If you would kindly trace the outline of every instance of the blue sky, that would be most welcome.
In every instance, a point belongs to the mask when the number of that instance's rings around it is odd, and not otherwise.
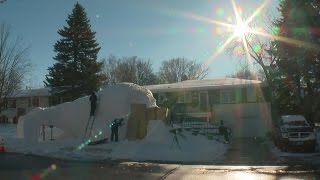
[[[111,54],[118,56],[137,56],[146,59],[150,59],[153,63],[155,71],[157,71],[162,60],[166,60],[176,57],[183,57],[203,63],[216,51],[217,47],[227,39],[227,35],[224,29],[218,33],[216,31],[217,25],[210,24],[195,20],[182,15],[180,12],[191,13],[212,18],[223,22],[227,22],[228,17],[234,18],[231,2],[227,0],[124,0],[78,0],[79,3],[84,6],[91,22],[92,28],[96,33],[96,39],[102,48],[99,54],[99,58],[106,58]],[[32,86],[43,86],[43,81],[47,72],[47,68],[54,63],[53,56],[54,58],[53,45],[60,38],[56,32],[66,24],[67,15],[71,13],[76,0],[8,0],[0,6],[0,21],[10,25],[14,35],[21,36],[26,44],[30,46],[29,56],[34,67],[27,85]],[[207,78],[219,77],[231,74],[238,68],[238,58],[223,52],[213,60],[209,67],[209,73]],[[264,2],[262,0],[235,0],[236,4],[241,7],[243,12],[251,12]],[[270,0],[264,11],[273,14],[275,13],[278,2],[277,0]]]

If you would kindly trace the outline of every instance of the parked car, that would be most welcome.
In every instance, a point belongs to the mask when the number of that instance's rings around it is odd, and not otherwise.
[[[304,116],[300,115],[283,115],[280,119],[277,126],[276,126],[273,134],[275,145],[279,147],[281,149],[285,151],[296,149],[297,150],[303,150],[314,151],[315,148],[317,143],[316,138],[316,132],[313,126],[310,125]]]

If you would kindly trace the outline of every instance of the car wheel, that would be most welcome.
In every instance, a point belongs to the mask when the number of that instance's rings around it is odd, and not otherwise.
[[[279,148],[280,150],[281,148],[281,144],[279,140],[277,139],[275,139],[274,142],[275,146]]]
[[[315,152],[315,146],[310,146],[312,147],[308,148],[308,152]]]
[[[281,149],[283,152],[289,152],[289,148],[287,146],[283,145],[282,144]]]

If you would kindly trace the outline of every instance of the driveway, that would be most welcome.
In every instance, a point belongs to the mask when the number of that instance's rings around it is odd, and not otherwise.
[[[246,165],[274,165],[279,163],[277,156],[276,156],[272,153],[271,148],[273,147],[272,142],[266,139],[260,138],[235,138],[230,145],[231,146],[228,150],[225,156],[225,161],[226,163]]]

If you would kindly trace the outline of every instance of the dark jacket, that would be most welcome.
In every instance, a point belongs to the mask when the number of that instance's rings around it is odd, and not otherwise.
[[[111,129],[113,130],[117,130],[119,126],[122,126],[122,123],[123,119],[122,118],[118,119],[117,118],[113,120],[111,125],[110,126]]]
[[[90,96],[91,106],[95,106],[97,101],[97,97],[96,94],[93,94]]]

